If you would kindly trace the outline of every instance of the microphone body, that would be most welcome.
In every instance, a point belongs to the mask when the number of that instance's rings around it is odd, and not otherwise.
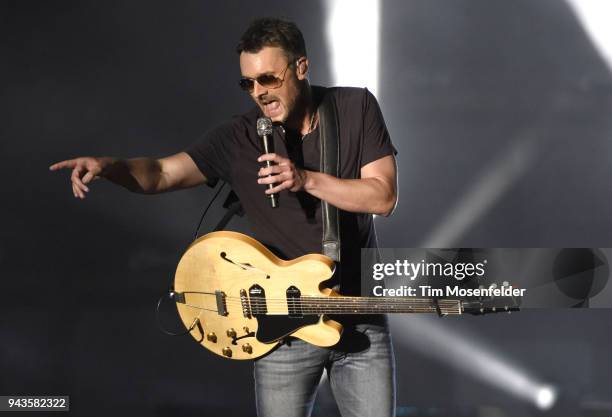
[[[272,133],[273,132],[271,119],[267,117],[262,117],[257,119],[257,130],[258,136],[260,136],[264,153],[274,153],[274,147]],[[275,209],[279,205],[277,192],[275,193],[266,195],[269,199],[271,207]],[[273,163],[270,161],[265,161],[266,168],[273,166]],[[268,189],[274,188],[275,184],[268,184]],[[272,177],[273,175],[269,173],[268,177]]]

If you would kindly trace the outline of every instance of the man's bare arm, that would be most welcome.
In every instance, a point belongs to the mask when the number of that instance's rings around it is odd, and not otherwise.
[[[389,217],[395,207],[397,200],[397,174],[395,158],[391,155],[381,158],[362,167],[359,179],[340,179],[323,173],[304,170],[296,167],[290,160],[275,154],[265,154],[260,157],[259,161],[270,160],[278,163],[270,168],[260,168],[258,183],[262,184],[275,183],[275,188],[266,191],[267,194],[274,193],[287,189],[294,192],[303,190],[345,211],[376,214]],[[272,177],[266,176],[273,173]]]
[[[341,209],[352,212],[377,214],[383,216],[390,216],[397,204],[397,182],[395,157],[391,156],[386,156],[370,163],[361,168],[361,179],[341,179],[319,172],[305,171],[305,180],[303,189],[317,198],[324,200]]]
[[[193,187],[206,182],[206,178],[188,154],[183,152],[159,159],[145,158],[137,158],[124,160],[108,157],[81,157],[56,163],[50,166],[50,170],[72,169],[71,179],[74,196],[82,199],[89,190],[88,184],[94,179],[100,177],[105,178],[134,192],[146,194],[153,194]]]

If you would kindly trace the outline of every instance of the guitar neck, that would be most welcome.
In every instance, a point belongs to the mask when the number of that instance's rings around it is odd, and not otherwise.
[[[376,314],[399,313],[437,313],[445,315],[455,315],[462,314],[461,301],[444,299],[438,300],[423,298],[372,297],[360,297],[339,296],[335,297],[304,297],[294,300],[288,299],[288,305],[290,310],[300,310],[304,314]]]

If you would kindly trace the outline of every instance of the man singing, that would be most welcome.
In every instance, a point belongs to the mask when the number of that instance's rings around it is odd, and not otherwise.
[[[125,160],[108,157],[81,157],[56,163],[50,169],[70,168],[74,196],[83,199],[89,191],[88,185],[95,177],[103,177],[134,192],[154,194],[206,184],[213,187],[219,179],[229,183],[238,196],[257,239],[282,258],[290,259],[309,253],[321,253],[322,233],[321,200],[339,208],[342,248],[337,282],[343,295],[358,295],[360,291],[360,249],[377,247],[372,214],[389,216],[395,207],[397,194],[395,152],[376,99],[367,89],[311,86],[307,78],[309,63],[302,34],[293,22],[272,18],[257,19],[248,27],[237,46],[242,77],[238,85],[257,103],[253,109],[208,132],[201,141],[185,151],[161,159],[139,158]],[[379,315],[333,317],[346,327],[339,344],[331,348],[316,347],[298,339],[289,338],[269,354],[255,361],[254,371],[257,413],[261,417],[277,417],[309,416],[323,371],[327,371],[332,391],[343,417],[391,417],[395,415],[395,384],[393,352],[385,316]],[[320,125],[318,108],[325,95],[333,95],[337,111],[339,162],[338,177],[322,173],[320,166]],[[272,120],[274,153],[263,153],[256,126],[257,119],[265,116]],[[273,209],[264,194],[278,194],[279,207]],[[265,160],[274,163],[265,168]]]

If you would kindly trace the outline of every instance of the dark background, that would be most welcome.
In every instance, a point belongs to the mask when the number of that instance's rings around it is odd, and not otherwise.
[[[211,127],[252,105],[235,84],[240,74],[234,46],[249,21],[257,15],[284,15],[296,21],[307,39],[313,84],[332,84],[325,40],[325,6],[319,2],[183,2],[3,1],[0,11],[0,103],[1,201],[0,270],[3,294],[0,310],[0,394],[70,395],[72,415],[210,416],[215,415],[254,416],[251,364],[216,358],[187,337],[169,337],[157,330],[154,312],[157,299],[165,291],[212,190],[206,187],[152,197],[133,194],[103,181],[94,183],[86,201],[73,199],[68,173],[48,173],[51,163],[79,155],[163,156],[181,151]],[[560,0],[383,1],[381,21],[380,103],[399,156],[400,200],[394,216],[376,220],[381,246],[568,247],[612,247],[610,179],[612,172],[612,75],[568,5]],[[556,309],[441,321],[423,317],[402,317],[393,321],[398,370],[398,415],[488,415],[612,415],[610,309]],[[559,388],[559,404],[546,414],[530,403],[456,368],[448,358],[430,356],[409,343],[430,326],[441,326],[500,355],[538,379]],[[331,398],[323,391],[316,412],[327,416]],[[205,221],[208,229],[222,213],[219,200]],[[241,230],[247,228],[241,220],[230,227]]]

